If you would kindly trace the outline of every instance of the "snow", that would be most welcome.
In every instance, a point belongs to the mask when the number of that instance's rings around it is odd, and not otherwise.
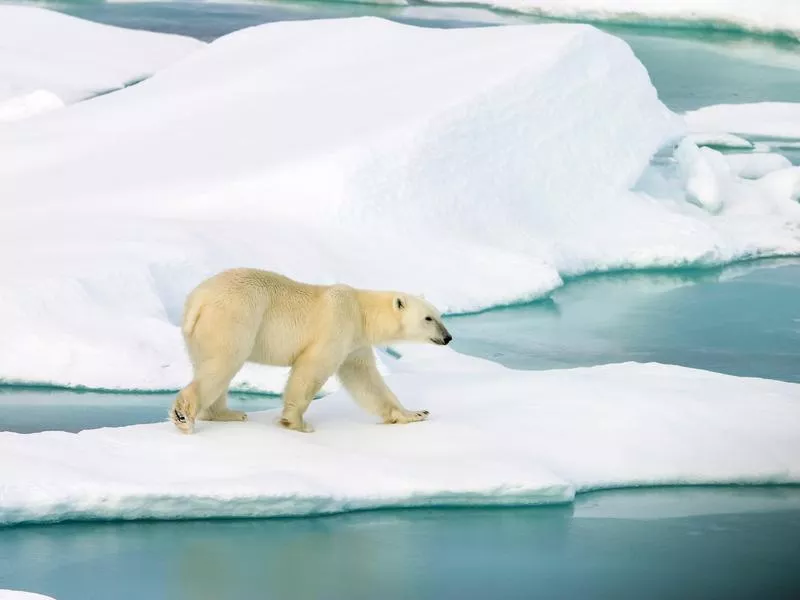
[[[711,148],[699,147],[686,138],[676,150],[675,155],[686,193],[687,200],[713,213],[719,213],[725,203],[741,202],[740,195],[749,194],[751,204],[762,203],[768,198],[781,198],[784,202],[786,207],[780,212],[787,213],[795,208],[793,204],[796,196],[792,190],[772,187],[771,191],[764,193],[772,179],[765,176],[779,171],[787,173],[786,177],[791,178],[790,174],[796,172],[789,160],[782,155],[769,153],[753,153],[723,154]],[[755,186],[749,186],[739,179],[759,180]],[[760,193],[752,194],[754,189],[760,189]]]
[[[204,46],[202,42],[186,37],[131,30],[94,23],[41,8],[0,4],[0,122],[24,118],[118,88],[147,76]]]
[[[782,155],[774,153],[738,153],[725,155],[725,160],[733,172],[740,177],[750,179],[759,179],[772,172],[791,167],[792,163],[789,159]]]
[[[754,255],[780,255],[782,248],[790,249],[797,239],[800,222],[800,167],[786,167],[787,161],[768,158],[762,162],[760,157],[769,155],[753,154],[732,158],[708,147],[699,148],[690,139],[684,139],[674,153],[676,178],[654,169],[646,173],[643,179],[650,195],[664,202],[683,200],[714,216],[714,222],[722,238],[745,240],[752,245]],[[755,179],[745,179],[741,175],[754,175],[759,170],[767,174]],[[795,249],[786,254],[797,254]]]
[[[248,423],[200,423],[194,436],[183,436],[168,423],[88,430],[75,434],[54,431],[31,434],[0,433],[0,523],[9,524],[82,519],[112,519],[303,516],[382,507],[477,505],[530,505],[572,502],[578,492],[618,487],[682,484],[763,484],[800,483],[800,389],[796,384],[734,377],[679,367],[653,364],[627,364],[545,372],[515,371],[437,347],[418,354],[408,349],[386,380],[408,407],[430,409],[431,421],[401,426],[379,425],[341,391],[312,403],[307,416],[317,429],[313,434],[292,433],[275,425],[276,411],[251,413]],[[429,369],[434,352],[443,368]]]
[[[730,173],[730,169],[721,153],[708,148],[700,148],[687,139],[676,150],[675,155],[686,192],[687,199],[698,206],[713,213],[719,212],[723,202],[723,189],[721,183]]]
[[[685,118],[688,128],[693,132],[725,132],[743,135],[750,135],[781,138],[800,138],[800,103],[776,102],[744,103],[746,104],[723,104],[710,106],[686,113]]]
[[[0,589],[0,600],[53,600],[52,598],[43,595],[27,592]]]
[[[61,108],[66,105],[58,96],[46,90],[37,90],[32,92],[12,97],[6,100],[0,102],[0,122],[6,122],[20,120],[51,110]]]
[[[774,198],[779,197],[784,198],[788,198],[792,201],[796,202],[800,201],[800,167],[791,167],[771,172],[758,181],[761,189],[767,191],[767,195]]]
[[[614,269],[716,265],[743,258],[800,253],[800,238],[792,175],[750,182],[720,171],[686,179],[714,154],[692,152],[663,169],[648,166],[653,155],[686,133],[682,120],[659,101],[645,69],[623,41],[589,26],[564,24],[440,30],[364,18],[275,23],[246,29],[219,39],[134,86],[25,121],[4,124],[0,143],[0,196],[4,212],[0,228],[0,380],[105,389],[174,390],[184,386],[191,374],[177,325],[186,293],[206,276],[230,266],[250,266],[275,270],[304,281],[422,293],[445,312],[469,311],[540,297],[561,285],[564,277]],[[234,382],[235,389],[280,392],[287,370],[247,366]]]
[[[800,12],[793,0],[762,0],[755,2],[748,0],[483,0],[477,4],[546,17],[624,24],[694,27],[744,31],[762,34],[779,35],[800,39]],[[462,0],[427,0],[433,4],[463,4]]]

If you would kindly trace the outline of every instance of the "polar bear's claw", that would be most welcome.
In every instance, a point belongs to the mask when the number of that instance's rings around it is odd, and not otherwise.
[[[194,421],[189,419],[177,409],[173,409],[170,414],[171,420],[179,431],[184,434],[192,434],[194,431]]]
[[[427,420],[430,411],[424,410],[417,411],[401,410],[393,410],[390,416],[385,422],[389,424],[405,424],[413,422],[417,422]]]

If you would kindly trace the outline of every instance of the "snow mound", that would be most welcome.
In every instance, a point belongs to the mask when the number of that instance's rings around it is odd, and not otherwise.
[[[761,189],[766,191],[768,196],[775,198],[787,198],[791,201],[796,202],[800,201],[800,167],[791,167],[771,172],[759,180],[759,185]]]
[[[792,167],[792,163],[789,159],[782,155],[774,153],[738,153],[736,154],[727,154],[724,158],[733,173],[740,177],[748,179],[759,179],[772,172]]]
[[[687,199],[698,206],[713,213],[719,212],[722,206],[725,179],[730,176],[730,169],[722,154],[707,147],[700,148],[686,139],[677,149],[674,155],[683,179]]]
[[[762,34],[786,36],[800,41],[800,12],[794,2],[785,0],[762,0],[755,2],[748,0],[482,0],[477,4],[545,17],[626,24],[691,27],[743,31]],[[427,0],[434,4],[460,4],[463,0]]]
[[[0,346],[0,380],[112,389],[175,390],[186,383],[190,371],[177,325],[186,293],[206,276],[233,265],[267,268],[304,281],[422,293],[445,312],[467,311],[540,297],[562,284],[562,277],[615,269],[717,264],[754,256],[800,253],[796,215],[782,198],[764,198],[764,211],[735,216],[722,190],[711,211],[701,201],[704,191],[687,192],[681,173],[651,173],[650,160],[666,143],[685,134],[683,121],[660,102],[645,70],[625,43],[590,26],[562,24],[439,30],[366,18],[276,23],[242,30],[220,39],[135,86],[36,119],[6,125],[0,138],[0,193],[4,212],[0,231],[0,323],[5,343]],[[234,383],[237,388],[280,392],[286,371],[248,366]],[[752,196],[789,190],[788,184],[749,189]]]
[[[722,246],[741,244],[741,251],[753,256],[780,255],[783,250],[791,250],[787,254],[797,253],[796,247],[800,225],[800,205],[797,201],[800,194],[800,167],[787,167],[788,162],[782,157],[766,154],[750,154],[739,156],[727,156],[709,147],[699,147],[689,139],[684,139],[674,153],[676,177],[669,177],[669,170],[653,169],[644,175],[643,184],[651,195],[663,202],[674,202],[683,208],[692,205],[712,216]],[[763,175],[753,179],[744,177]]]
[[[51,110],[61,108],[66,105],[58,96],[46,90],[38,90],[23,95],[15,96],[0,102],[0,122],[6,122],[20,120]]]
[[[617,487],[683,484],[771,484],[800,482],[800,389],[796,384],[740,378],[672,366],[631,364],[542,372],[514,371],[463,356],[449,368],[433,372],[415,369],[414,361],[387,380],[408,408],[426,408],[432,411],[431,421],[404,426],[383,426],[364,413],[342,392],[311,403],[309,419],[318,430],[312,434],[291,433],[273,424],[278,412],[252,413],[247,423],[200,423],[194,436],[183,436],[169,423],[89,430],[78,433],[0,434],[0,523],[9,524],[80,519],[175,519],[201,517],[257,517],[313,515],[370,508],[451,505],[529,505],[571,502],[577,492]]]
[[[724,104],[709,106],[684,114],[688,128],[693,132],[719,132],[780,138],[800,138],[800,103],[769,102],[743,104]],[[800,11],[796,12],[800,18]]]
[[[0,600],[54,600],[50,597],[34,593],[11,590],[6,590],[0,589]]]
[[[141,79],[203,47],[203,43],[186,37],[131,30],[94,23],[48,10],[27,6],[0,5],[0,122],[23,118],[89,97],[96,94],[123,87],[130,82]]]

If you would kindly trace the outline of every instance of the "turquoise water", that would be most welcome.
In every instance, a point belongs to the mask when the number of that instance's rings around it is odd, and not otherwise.
[[[580,498],[574,506],[499,510],[419,510],[360,513],[321,518],[151,523],[68,524],[7,529],[0,534],[0,583],[52,595],[60,600],[311,600],[582,599],[795,599],[800,596],[800,571],[796,568],[800,547],[800,489],[699,489],[604,492]]]
[[[174,398],[174,394],[116,394],[97,392],[75,392],[56,389],[38,388],[21,389],[14,386],[0,387],[0,431],[13,431],[19,433],[30,433],[53,430],[73,432],[102,427],[118,427],[142,423],[154,423],[164,421],[168,410]],[[231,394],[229,404],[232,409],[249,411],[266,410],[277,407],[280,403],[280,398],[246,394]]]
[[[700,488],[614,491],[580,496],[574,506],[525,509],[380,511],[317,518],[246,521],[74,524],[0,529],[0,586],[51,594],[60,600],[142,600],[337,599],[562,598],[749,598],[792,599],[800,597],[800,488]],[[800,381],[800,262],[743,265],[716,271],[612,275],[579,278],[543,302],[450,319],[457,349],[523,369],[559,368],[628,360],[669,362],[734,374]],[[800,101],[800,61],[796,45],[733,34],[604,27],[627,40],[648,69],[663,101],[677,111],[714,103],[771,100]],[[447,27],[536,20],[460,7],[382,7],[324,3],[263,2],[246,5],[186,2],[114,4],[81,2],[58,5],[72,14],[119,25],[186,34],[208,40],[241,27],[274,20],[375,14],[421,25]],[[69,431],[163,420],[172,395],[78,393],[55,390],[0,388],[0,430],[27,432],[56,429]],[[247,410],[271,409],[279,400],[241,394],[231,403]],[[799,150],[784,152],[798,164]]]
[[[462,352],[488,358],[514,368],[537,369],[585,366],[626,361],[670,363],[736,375],[800,382],[800,261],[773,261],[738,265],[718,270],[602,275],[581,278],[559,290],[546,300],[526,305],[494,310],[478,315],[450,318],[448,326],[454,336],[453,347]]]

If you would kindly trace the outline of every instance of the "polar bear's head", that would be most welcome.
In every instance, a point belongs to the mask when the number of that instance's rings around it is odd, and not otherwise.
[[[451,335],[443,324],[441,315],[434,306],[422,298],[404,294],[397,294],[393,300],[393,307],[400,320],[401,339],[408,341],[431,343],[439,345],[448,345],[452,339]]]

